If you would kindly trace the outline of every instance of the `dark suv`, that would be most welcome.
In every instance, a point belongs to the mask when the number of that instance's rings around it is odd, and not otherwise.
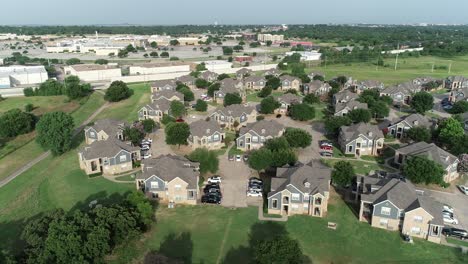
[[[456,228],[446,227],[442,229],[442,234],[448,237],[448,236],[453,237],[457,237],[463,240],[466,239],[468,239],[468,232],[465,230]]]
[[[212,194],[208,194],[203,196],[202,195],[201,202],[203,203],[220,204],[221,204],[221,197],[218,195]]]

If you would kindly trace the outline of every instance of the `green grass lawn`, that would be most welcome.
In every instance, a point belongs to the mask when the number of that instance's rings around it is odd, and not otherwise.
[[[467,247],[468,247],[468,241],[465,241],[458,239],[448,237],[447,239],[446,237],[447,242],[453,244],[462,246]]]
[[[135,92],[130,98],[119,102],[113,103],[96,117],[96,120],[100,119],[109,118],[127,121],[130,122],[138,119],[138,112],[143,105],[150,103],[150,90],[149,85],[145,84],[132,84],[128,86]]]
[[[393,58],[385,59],[385,64],[389,64],[389,67],[376,67],[372,62],[366,63],[338,64],[319,66],[311,68],[305,72],[313,71],[313,70],[322,72],[326,75],[326,79],[341,75],[351,76],[355,79],[359,80],[372,79],[379,80],[388,85],[404,82],[422,76],[431,76],[439,78],[444,78],[449,75],[461,75],[465,74],[468,67],[468,56],[464,56],[449,58],[444,58],[429,56],[422,56],[418,58],[413,57],[409,58],[400,58],[398,64],[398,70],[394,70],[395,59]],[[448,70],[438,69],[431,71],[433,62],[437,66],[448,66],[452,60],[451,72],[448,74]]]
[[[238,146],[234,145],[229,149],[228,154],[229,155],[243,155],[244,153],[244,151],[237,149],[237,147]]]
[[[248,102],[261,102],[261,101],[263,98],[257,96],[259,92],[252,92],[246,96],[247,103]],[[283,92],[282,92],[275,91],[271,93],[271,96],[276,97],[278,97],[284,94]]]
[[[384,170],[389,171],[390,169],[381,165],[381,164],[367,162],[356,160],[347,160],[345,161],[350,162],[353,167],[356,174],[367,175],[372,171],[380,170]],[[340,160],[322,159],[324,163],[331,167]]]
[[[400,237],[399,233],[373,228],[369,224],[359,222],[349,207],[339,198],[332,196],[333,200],[329,206],[329,212],[327,217],[322,219],[305,216],[290,217],[286,223],[259,222],[257,218],[257,208],[253,207],[234,210],[217,206],[177,206],[174,210],[161,206],[156,214],[159,223],[142,239],[118,249],[110,259],[110,263],[139,263],[147,252],[156,251],[173,258],[180,258],[190,263],[250,263],[251,253],[249,246],[249,238],[263,238],[273,234],[286,233],[293,238],[298,240],[304,253],[315,263],[462,263],[468,260],[468,256],[462,256],[457,249],[435,244],[427,241],[416,239],[414,244],[405,244]],[[327,229],[327,221],[335,222],[338,226],[336,230]]]
[[[0,179],[3,179],[22,166],[35,158],[45,151],[34,141],[34,133],[31,134],[20,136],[9,142],[2,148],[0,150]],[[72,116],[77,127],[85,120],[104,103],[103,96],[97,93],[93,93],[81,106],[73,111]],[[25,97],[26,99],[31,98],[37,98],[35,97]],[[80,105],[75,101],[76,106]]]
[[[119,176],[115,178],[115,179],[119,181],[134,181],[135,179],[135,174],[129,174],[131,175]]]
[[[36,115],[41,115],[48,112],[57,111],[71,112],[79,107],[79,103],[76,101],[69,101],[66,96],[36,96],[32,97],[15,97],[7,98],[0,102],[0,114],[12,109],[17,108],[24,111],[25,104],[33,104],[34,108],[33,113]]]

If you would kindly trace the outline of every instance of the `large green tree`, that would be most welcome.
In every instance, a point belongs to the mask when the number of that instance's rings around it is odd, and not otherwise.
[[[332,172],[332,182],[341,187],[345,187],[349,186],[352,182],[353,178],[355,174],[353,166],[349,162],[345,161],[338,161],[334,166],[334,168]]]
[[[433,107],[434,98],[433,98],[432,94],[422,91],[421,92],[417,92],[412,98],[410,104],[413,109],[417,112],[423,114],[427,111],[432,109]]]
[[[403,171],[404,175],[410,179],[414,183],[421,183],[430,184],[432,183],[439,184],[443,183],[444,170],[441,165],[436,163],[432,160],[430,160],[424,157],[415,156],[413,157],[408,157],[403,167]]]
[[[287,127],[284,136],[288,142],[290,147],[295,148],[304,148],[310,146],[312,141],[312,137],[311,134],[304,130],[299,128],[297,128]]]
[[[177,123],[178,122],[174,122],[167,124],[165,128],[166,139],[166,143],[170,145],[178,145],[180,148],[180,145],[185,145],[187,144],[187,140],[190,134],[190,128],[188,124],[183,122]]]
[[[366,109],[354,109],[350,111],[347,116],[355,123],[358,123],[362,122],[367,123],[371,121],[372,116],[370,111]]]
[[[50,112],[42,116],[37,124],[36,129],[37,133],[36,140],[43,148],[51,151],[53,155],[58,155],[62,154],[67,151],[71,148],[72,140],[72,135],[74,127],[74,123],[73,119],[69,114],[62,112]]]
[[[336,136],[338,135],[340,127],[345,126],[349,126],[352,122],[350,118],[346,116],[334,116],[327,118],[325,121],[325,128],[328,134],[333,134]]]
[[[82,84],[80,83],[80,79],[77,77],[72,75],[65,78],[64,83],[64,94],[68,96],[71,100],[81,98],[86,96],[91,92],[91,88],[90,84]]]
[[[269,149],[265,148],[260,148],[260,149],[252,151],[250,155],[249,154],[249,159],[248,161],[250,168],[259,171],[266,169],[271,166],[272,158],[272,153]]]
[[[235,104],[240,104],[242,103],[242,99],[241,96],[237,93],[227,93],[224,98],[223,103],[224,101],[224,106],[227,106]]]
[[[314,94],[308,94],[303,98],[303,102],[309,104],[316,104],[320,103],[320,98]]]
[[[407,137],[417,142],[423,141],[428,142],[430,142],[431,138],[431,132],[428,128],[421,126],[417,126],[409,129],[406,133]]]
[[[274,90],[278,89],[281,85],[281,80],[277,77],[271,76],[267,81],[265,86],[271,88],[273,90]]]
[[[133,128],[127,127],[126,127],[123,132],[125,139],[129,140],[134,146],[138,146],[142,140],[143,140],[145,135],[141,130],[136,127],[131,127]]]
[[[450,112],[450,113],[455,114],[459,114],[463,113],[468,112],[468,101],[458,101],[454,103],[452,108]]]
[[[451,145],[452,141],[457,138],[462,137],[464,133],[464,130],[461,124],[456,119],[452,118],[448,118],[441,122],[439,126],[437,131],[438,135],[438,140],[442,143],[447,145]]]
[[[305,121],[313,119],[315,116],[315,109],[311,105],[304,103],[300,103],[302,104],[295,104],[291,105],[289,112],[289,114],[293,120]]]
[[[170,114],[174,117],[176,118],[184,116],[186,114],[186,110],[185,106],[182,102],[176,101],[172,101],[170,105]]]
[[[6,138],[10,137],[14,137],[18,135],[25,134],[31,132],[34,128],[35,123],[35,119],[34,115],[22,111],[18,109],[12,109],[0,115],[0,137],[4,137]]]
[[[204,100],[200,99],[199,98],[196,102],[195,106],[195,110],[201,112],[206,112],[208,107],[208,105]]]
[[[211,151],[205,148],[198,148],[188,155],[188,159],[192,161],[199,162],[200,164],[200,173],[204,174],[209,173],[215,173],[218,171],[219,167],[219,160],[217,155],[215,151]]]
[[[279,108],[281,105],[274,97],[270,96],[269,96],[265,98],[260,102],[260,112],[264,114],[271,114],[273,113],[275,109]]]
[[[260,241],[254,245],[253,250],[253,254],[255,263],[264,264],[287,264],[299,264],[303,263],[303,254],[298,241],[292,239],[285,235],[281,235],[274,238]]]
[[[184,95],[184,101],[189,102],[193,101],[195,98],[194,94],[188,87],[184,87],[178,90],[178,91]]]
[[[114,81],[106,91],[105,96],[104,95],[105,100],[112,102],[117,102],[128,98],[133,94],[132,90],[128,88],[127,84],[121,81]]]

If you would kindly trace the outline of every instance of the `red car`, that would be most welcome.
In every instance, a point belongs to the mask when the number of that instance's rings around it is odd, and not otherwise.
[[[180,118],[176,120],[177,123],[181,123],[185,122],[184,119]]]
[[[322,145],[320,148],[323,150],[333,151],[331,150],[333,150],[333,146],[326,145]]]

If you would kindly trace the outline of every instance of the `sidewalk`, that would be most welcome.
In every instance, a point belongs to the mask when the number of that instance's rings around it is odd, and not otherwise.
[[[286,222],[288,220],[288,216],[284,215],[281,216],[281,218],[269,217],[265,217],[263,213],[263,205],[259,205],[258,208],[258,219],[262,221],[271,221],[282,222]]]

